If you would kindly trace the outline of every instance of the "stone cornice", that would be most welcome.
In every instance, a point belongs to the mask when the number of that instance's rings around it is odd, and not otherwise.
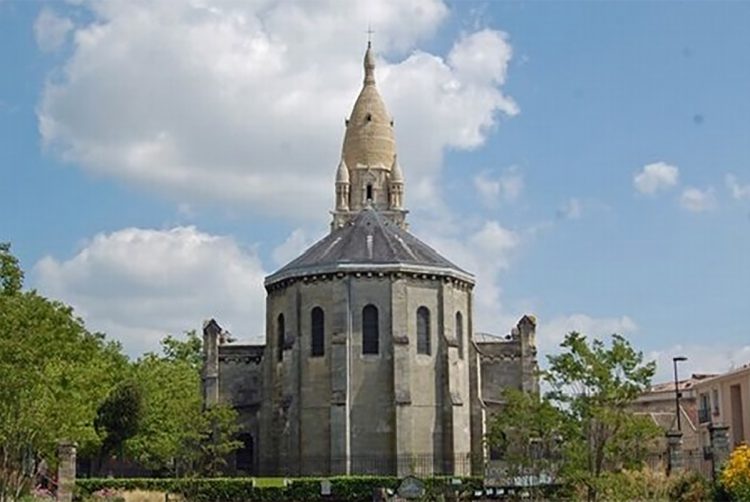
[[[300,281],[309,282],[339,279],[349,276],[371,278],[387,278],[395,279],[408,278],[422,280],[436,280],[440,279],[446,282],[452,282],[459,287],[471,290],[475,283],[473,275],[450,268],[424,265],[400,264],[340,263],[333,265],[326,265],[315,267],[302,267],[298,269],[286,270],[266,277],[264,284],[267,291],[283,288],[293,283]]]

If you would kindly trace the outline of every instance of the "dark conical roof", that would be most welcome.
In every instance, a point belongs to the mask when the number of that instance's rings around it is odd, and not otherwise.
[[[290,278],[321,273],[344,271],[363,271],[402,270],[408,272],[419,272],[453,276],[472,283],[474,282],[472,275],[458,267],[429,246],[405,230],[400,228],[377,210],[369,207],[362,210],[349,224],[334,230],[309,248],[300,256],[273,274],[266,278],[266,285]]]

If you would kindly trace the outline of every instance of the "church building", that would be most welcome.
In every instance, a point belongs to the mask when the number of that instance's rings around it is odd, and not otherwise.
[[[243,445],[230,462],[233,471],[256,475],[334,475],[338,474],[429,475],[433,474],[462,475],[481,473],[487,456],[483,439],[487,418],[502,409],[501,391],[507,387],[538,392],[534,317],[526,316],[504,337],[475,333],[473,323],[474,276],[456,265],[409,232],[405,204],[406,177],[398,159],[393,122],[376,87],[374,55],[369,44],[364,59],[364,83],[346,124],[341,158],[335,171],[335,204],[329,233],[298,257],[265,279],[266,297],[265,345],[242,345],[231,343],[215,319],[204,323],[204,351],[203,386],[205,404],[228,403],[238,411]]]

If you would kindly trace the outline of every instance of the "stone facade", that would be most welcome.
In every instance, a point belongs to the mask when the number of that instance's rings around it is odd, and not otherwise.
[[[403,173],[397,160],[393,123],[375,87],[373,55],[369,46],[365,58],[365,81],[348,122],[335,182],[335,204],[330,233],[282,269],[266,278],[266,343],[262,345],[229,344],[219,325],[213,320],[204,325],[204,396],[207,407],[223,401],[238,409],[245,447],[237,453],[232,465],[238,471],[260,475],[409,474],[478,474],[483,467],[486,413],[500,412],[500,390],[508,386],[538,392],[534,319],[526,315],[506,338],[473,338],[473,276],[451,263],[407,231]]]

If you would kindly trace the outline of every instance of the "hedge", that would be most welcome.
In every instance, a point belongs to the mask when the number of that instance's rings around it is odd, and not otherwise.
[[[93,478],[76,480],[76,486],[78,498],[85,498],[102,489],[117,490],[138,490],[168,492],[181,495],[190,502],[242,502],[290,500],[297,501],[337,501],[341,500],[362,501],[370,501],[374,490],[378,488],[388,488],[396,491],[401,481],[398,477],[376,476],[343,476],[327,478],[291,478],[287,487],[253,487],[253,478],[176,478],[101,479]],[[457,488],[468,495],[483,487],[482,478],[472,477],[457,478],[462,480],[461,486],[452,485],[452,477],[431,477],[423,480],[425,484],[425,500],[433,500],[448,492],[453,492]],[[331,483],[331,496],[320,496],[320,479],[328,479]]]

